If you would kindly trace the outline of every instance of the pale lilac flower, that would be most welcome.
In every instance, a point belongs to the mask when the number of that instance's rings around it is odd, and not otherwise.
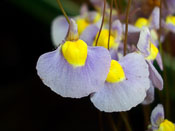
[[[147,27],[143,27],[141,31],[139,40],[137,46],[137,47],[143,56],[144,56],[147,63],[149,67],[149,76],[151,83],[150,82],[150,87],[154,86],[155,87],[159,89],[160,90],[164,89],[163,88],[163,80],[161,76],[156,69],[153,64],[153,61],[159,56],[156,54],[159,54],[157,47],[153,44],[154,42],[151,38],[151,36],[148,28]],[[151,89],[147,92],[147,96],[151,98],[149,98],[145,99],[144,104],[147,103],[151,103],[154,99],[154,90],[151,90]],[[158,65],[159,63],[160,69],[162,66],[162,62],[160,65],[160,61],[157,61]],[[160,58],[157,59],[160,60]]]
[[[136,44],[138,41],[140,33],[142,27],[148,27],[150,30],[152,39],[158,43],[158,34],[156,30],[160,29],[159,28],[159,21],[160,11],[159,7],[155,7],[152,12],[150,16],[148,18],[142,17],[138,18],[135,23],[135,25],[133,25],[129,24],[128,27],[128,43],[131,44]],[[123,24],[123,29],[125,32],[125,24]]]
[[[145,98],[146,96],[146,92],[149,88],[150,87],[148,66],[145,61],[142,55],[141,55],[137,53],[130,53],[125,56],[118,61],[119,65],[120,64],[123,69],[125,76],[125,78],[118,82],[113,82],[113,83],[106,81],[103,86],[100,90],[91,95],[91,100],[95,107],[99,109],[100,111],[111,112],[127,111],[141,103]]]
[[[87,96],[92,93],[98,91],[103,85],[108,73],[110,65],[110,61],[111,59],[108,50],[102,47],[88,47],[85,42],[81,41],[83,40],[78,39],[77,26],[75,23],[75,21],[71,20],[71,25],[70,23],[69,31],[65,40],[65,42],[62,42],[60,46],[54,51],[46,53],[40,56],[37,63],[36,69],[39,76],[45,85],[46,85],[51,88],[51,90],[64,97],[79,98]],[[77,42],[73,48],[74,50],[68,50],[71,46],[71,44],[66,47],[64,45],[69,42],[73,42],[71,43]],[[76,65],[76,63],[78,64],[81,60],[85,60],[83,64],[80,63],[81,65]],[[77,48],[76,44],[78,44],[79,41],[79,45]],[[72,59],[75,64],[71,63]],[[73,51],[76,50],[76,52]],[[79,48],[82,47],[84,48]]]
[[[151,125],[148,127],[150,131],[175,131],[175,127],[174,123],[173,123],[170,121],[166,119],[165,120],[163,105],[159,104],[153,109],[153,110],[151,114],[151,118],[150,116],[151,121]]]
[[[99,26],[101,22],[101,16],[98,12],[94,11],[88,11],[87,7],[86,5],[82,5],[81,9],[80,10],[80,15],[73,17],[76,21],[76,22],[78,25],[78,32],[80,36],[81,34],[84,30],[87,27],[91,24],[97,24],[95,25]],[[69,25],[64,16],[58,16],[52,21],[51,28],[51,38],[54,46],[57,47],[58,47],[59,44],[62,43],[62,40],[65,39],[68,29]]]
[[[118,47],[121,45],[123,33],[122,26],[121,22],[119,20],[115,20],[114,22],[113,20],[111,32],[110,38],[111,37],[114,39],[110,39],[110,46],[111,44],[109,51],[113,60],[114,59],[116,60],[118,58],[117,53]],[[88,26],[84,31],[80,37],[82,39],[90,46],[94,46],[95,45],[94,43],[96,42],[96,38],[99,31],[99,27],[97,25],[91,24],[93,25]],[[107,48],[108,42],[109,33],[108,26],[106,25],[104,25],[104,27],[101,32],[100,36],[98,40],[97,46],[102,46],[106,48]],[[106,32],[105,34],[102,32]]]

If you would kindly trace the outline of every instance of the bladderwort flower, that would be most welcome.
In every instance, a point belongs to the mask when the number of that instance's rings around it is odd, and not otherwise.
[[[173,123],[170,121],[166,119],[165,119],[163,106],[160,104],[158,104],[153,110],[151,114],[151,119],[150,117],[151,121],[151,125],[149,125],[148,130],[149,131],[175,131],[175,127],[174,123]]]
[[[99,27],[95,25],[91,24],[93,25],[88,26],[84,31],[80,37],[82,39],[90,46],[101,46],[107,49],[108,49],[108,44],[109,32],[109,28],[108,30],[105,24],[103,30],[102,28],[97,44],[96,42],[98,35],[99,31]],[[115,20],[112,24],[111,32],[110,37],[109,47],[109,51],[111,55],[112,59],[117,59],[117,52],[118,48],[121,44],[123,30],[122,29],[122,25],[120,21],[119,20]]]
[[[96,24],[98,26],[100,23],[101,19],[101,15],[96,11],[88,11],[88,9],[86,5],[82,5],[80,12],[80,15],[74,17],[75,20],[78,26],[78,34],[81,35],[84,30],[91,24]],[[69,25],[64,16],[60,16],[56,17],[52,22],[51,27],[51,35],[53,44],[56,48],[61,43],[63,38],[65,38],[69,27]]]
[[[148,28],[146,27],[142,27],[139,40],[137,46],[137,47],[139,50],[139,51],[144,57],[149,67],[149,77],[151,82],[150,83],[150,87],[151,87],[148,92],[149,99],[148,97],[145,102],[142,103],[149,103],[153,101],[154,95],[154,91],[153,87],[155,87],[162,91],[163,87],[163,80],[161,76],[156,69],[153,64],[153,61],[156,60],[161,69],[162,68],[162,64],[160,55],[159,51],[151,37],[151,35]]]
[[[160,11],[159,7],[155,7],[152,12],[150,16],[148,17],[150,18],[141,17],[136,20],[135,25],[136,27],[140,29],[144,26],[149,28],[152,29],[159,29],[159,21]]]
[[[104,3],[104,0],[90,0],[90,1],[96,10],[98,12],[100,12],[98,13],[102,15],[103,13],[102,14],[104,5],[105,4],[106,4],[105,16],[104,23],[109,23],[110,11],[110,7],[107,1],[106,2],[106,3]],[[113,11],[111,18],[112,16],[112,21],[116,20],[119,16],[118,17],[119,14],[115,8],[112,8],[112,13]]]
[[[92,94],[90,98],[95,107],[99,109],[100,111],[111,112],[116,112],[125,111],[129,110],[142,102],[146,96],[146,91],[149,89],[150,85],[148,66],[145,61],[143,56],[141,54],[135,53],[129,53],[118,61],[114,60],[111,60],[111,64],[109,72],[105,82],[102,88],[98,91],[93,94]]]
[[[138,20],[136,20],[134,25],[130,24],[128,26],[128,38],[129,44],[134,44],[138,42],[140,32],[142,27],[148,27],[150,31],[152,39],[156,42],[157,45],[158,43],[158,35],[157,31],[159,28],[159,23],[160,11],[159,7],[155,7],[152,12],[150,16],[148,18],[144,17],[140,17],[136,19]],[[125,31],[125,24],[123,24],[123,27]]]
[[[174,16],[170,14],[171,15],[166,16],[166,17],[165,21],[162,21],[164,29],[167,31],[171,31],[171,32],[175,33],[175,16]]]
[[[108,50],[102,47],[89,47],[83,40],[79,39],[77,28],[75,21],[71,19],[70,21],[69,30],[67,35],[66,38],[55,51],[49,52],[44,54],[39,57],[36,68],[39,76],[43,82],[43,83],[49,87],[55,92],[63,97],[78,98],[84,97],[99,90],[103,85],[109,71],[111,58],[109,53]]]

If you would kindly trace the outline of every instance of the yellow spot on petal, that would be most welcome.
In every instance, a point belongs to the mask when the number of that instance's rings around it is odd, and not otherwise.
[[[173,24],[175,27],[175,16],[170,16],[170,15],[166,17],[166,23],[169,24]]]
[[[107,76],[106,81],[110,83],[114,83],[123,81],[125,79],[125,75],[124,71],[122,67],[117,61],[113,60],[111,60],[111,64],[109,72]]]
[[[98,40],[97,46],[101,46],[105,48],[108,48],[108,42],[109,30],[105,29],[103,29],[100,34],[100,36]],[[110,39],[109,48],[113,47],[117,45],[115,42],[115,38],[111,35],[110,34]],[[96,39],[97,41],[98,32],[96,36],[96,37],[93,43],[93,46],[97,45],[96,44]]]
[[[147,57],[145,58],[148,60],[154,60],[156,58],[159,51],[157,47],[153,44],[151,42],[150,49],[150,55]]]
[[[87,44],[82,40],[79,40],[75,41],[66,41],[62,46],[62,52],[64,57],[67,61],[67,62],[75,67],[77,67],[85,65],[86,60],[87,56],[88,48],[87,49]]]
[[[141,17],[142,18],[138,18],[135,23],[135,26],[139,28],[142,28],[144,26],[148,26],[149,22],[148,19]]]
[[[78,26],[78,31],[79,35],[82,33],[89,24],[89,23],[86,19],[80,18],[78,18],[76,22]]]
[[[160,125],[158,130],[156,131],[175,131],[175,126],[172,122],[165,119]]]

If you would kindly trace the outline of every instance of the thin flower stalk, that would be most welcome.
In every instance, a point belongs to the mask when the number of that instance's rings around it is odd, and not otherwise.
[[[106,8],[106,0],[104,0],[104,4],[103,13],[101,25],[99,31],[96,41],[95,47],[96,45],[97,47],[98,40],[100,36],[101,31],[104,23],[105,12]]]
[[[129,0],[129,1],[126,14],[126,23],[125,21],[126,25],[124,26],[126,26],[125,30],[125,34],[124,45],[124,57],[126,55],[127,45],[127,40],[128,30],[128,26],[129,12],[131,4],[131,1],[133,0]]]

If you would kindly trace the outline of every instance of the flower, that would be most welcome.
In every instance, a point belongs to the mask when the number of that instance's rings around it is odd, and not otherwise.
[[[143,26],[149,27],[151,29],[159,29],[159,21],[160,11],[159,7],[155,7],[152,12],[150,16],[149,15],[149,19],[145,18],[146,17],[141,17],[136,20],[135,25],[137,27],[141,29]]]
[[[110,112],[114,112],[125,111],[129,110],[133,107],[134,107],[143,101],[146,96],[146,91],[149,89],[150,85],[148,75],[149,77],[148,67],[142,55],[141,55],[137,53],[130,53],[125,56],[118,61],[114,60],[111,61],[111,64],[109,72],[105,82],[102,88],[98,91],[91,95],[91,101],[94,105],[97,108],[101,111]]]
[[[160,11],[159,7],[155,7],[152,12],[150,16],[148,17],[150,18],[142,17],[137,18],[137,20],[136,20],[134,25],[129,24],[128,27],[128,43],[131,44],[136,44],[138,41],[139,35],[142,28],[143,27],[148,27],[150,29],[150,33],[153,40],[157,43],[158,43],[158,36],[157,29],[159,29],[159,21]],[[125,31],[125,23],[123,26],[123,27]]]
[[[84,31],[80,37],[82,39],[90,46],[101,46],[107,49],[108,49],[108,45],[109,31],[106,27],[106,25],[104,25],[104,27],[101,31],[97,44],[96,45],[96,41],[98,36],[99,27],[97,25],[91,24],[93,25],[88,26]],[[113,21],[111,30],[110,39],[109,47],[109,51],[111,55],[111,58],[116,60],[118,58],[117,53],[118,48],[121,44],[123,30],[122,29],[122,25],[120,21],[118,20],[114,20],[116,21]]]
[[[166,16],[166,17],[165,21],[161,22],[163,23],[163,27],[167,30],[172,32],[175,33],[175,16],[171,15],[170,15]]]
[[[82,5],[81,10],[81,14],[73,18],[75,19],[78,26],[78,34],[81,35],[84,30],[91,24],[94,24],[99,25],[100,19],[101,21],[101,16],[98,12],[94,11],[88,11],[87,7],[86,5]],[[56,47],[58,47],[59,44],[63,42],[62,41],[66,36],[68,29],[69,25],[64,16],[60,16],[56,17],[52,22],[51,27],[51,36],[53,44]]]
[[[110,61],[111,59],[108,50],[102,47],[88,47],[86,43],[83,40],[79,39],[78,35],[77,26],[74,20],[70,19],[71,23],[70,24],[68,33],[66,38],[64,42],[54,51],[46,53],[40,56],[37,63],[36,69],[39,76],[45,85],[46,85],[51,88],[51,90],[64,97],[79,98],[87,96],[92,93],[98,91],[103,85],[108,73],[110,65]]]
[[[160,104],[158,104],[153,110],[151,114],[151,125],[149,127],[150,130],[153,131],[175,131],[175,125],[170,121],[164,118],[164,110],[162,105]]]
[[[151,88],[153,86],[159,89],[160,90],[164,89],[163,88],[163,80],[161,76],[156,69],[153,64],[153,62],[156,58],[158,65],[159,63],[160,68],[162,68],[162,63],[159,61],[161,61],[159,56],[160,56],[158,48],[153,44],[154,42],[151,38],[151,36],[148,28],[146,27],[142,27],[141,34],[140,32],[140,37],[138,42],[137,47],[139,50],[139,51],[144,57],[149,67],[149,77],[151,82],[150,83]],[[146,100],[150,100],[148,101],[143,103],[151,103],[153,101],[154,89],[150,89],[148,92],[148,96],[151,97],[146,99]]]

